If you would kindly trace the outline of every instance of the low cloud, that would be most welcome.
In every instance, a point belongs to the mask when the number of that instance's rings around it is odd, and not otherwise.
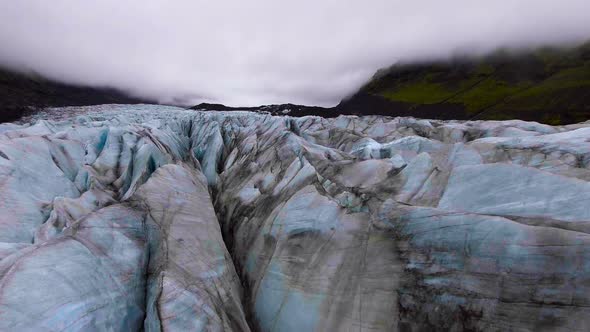
[[[52,78],[70,83],[116,87],[140,96],[155,98],[162,102],[192,104],[200,102],[215,102],[242,106],[288,102],[313,105],[332,106],[357,89],[378,69],[396,62],[450,57],[459,52],[485,53],[500,47],[532,47],[545,44],[574,42],[590,38],[590,19],[588,0],[375,0],[219,1],[109,0],[91,1],[69,0],[6,0],[0,2],[0,64],[16,69],[33,71]]]

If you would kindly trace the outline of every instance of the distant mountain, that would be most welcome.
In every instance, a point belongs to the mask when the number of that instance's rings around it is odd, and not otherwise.
[[[372,115],[411,116],[421,118],[466,120],[471,119],[499,120],[518,119],[541,122],[555,125],[582,122],[590,119],[590,42],[581,46],[567,49],[545,48],[533,51],[516,53],[501,50],[483,58],[463,58],[445,62],[429,62],[397,65],[378,71],[372,80],[351,97],[344,100],[336,107],[328,108],[288,104],[253,107],[229,107],[218,104],[201,104],[191,109],[232,111],[239,110],[266,112],[276,115],[286,114],[294,116],[319,115],[325,117],[334,117],[340,115]]]
[[[485,119],[490,120],[517,119],[530,120],[553,124],[560,124],[584,121],[590,119],[590,42],[578,47],[566,49],[545,48],[517,54],[501,51],[481,59],[460,59],[448,62],[438,62],[398,65],[378,72],[371,81],[357,93],[337,106],[338,113],[347,114],[376,114],[409,116],[445,119]]]
[[[0,68],[0,123],[19,119],[24,114],[46,107],[95,105],[115,103],[122,104],[149,103],[149,101],[131,97],[117,90],[108,88],[98,88],[77,86],[60,83],[45,79],[36,75],[27,75]]]
[[[325,117],[334,117],[341,114],[369,115],[410,116],[421,118],[446,119],[475,119],[494,120],[517,119],[536,121],[554,125],[580,122],[590,120],[590,42],[580,46],[567,49],[546,48],[520,53],[500,51],[482,58],[464,58],[443,62],[427,62],[411,64],[400,64],[378,71],[373,78],[354,95],[332,108],[288,104],[253,107],[229,107],[218,104],[197,104],[192,109],[229,111],[246,110],[293,116],[318,115]],[[130,97],[115,89],[82,87],[53,82],[42,78],[20,74],[0,69],[0,122],[15,120],[27,112],[49,106],[74,106],[112,103],[129,104],[151,102]]]

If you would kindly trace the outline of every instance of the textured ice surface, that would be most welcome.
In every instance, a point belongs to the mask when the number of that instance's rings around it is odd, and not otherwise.
[[[16,124],[0,124],[0,330],[149,331],[346,331],[491,330],[496,331],[589,330],[590,322],[590,123],[556,127],[521,121],[442,121],[383,117],[293,118],[243,112],[195,112],[172,107],[107,105],[90,107],[52,109]]]

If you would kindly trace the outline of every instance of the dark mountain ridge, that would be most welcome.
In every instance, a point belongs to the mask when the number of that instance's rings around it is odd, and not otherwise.
[[[102,88],[79,86],[52,81],[34,74],[24,74],[0,68],[0,123],[17,120],[22,116],[47,107],[76,106],[107,104],[123,104],[154,103],[154,101],[131,97],[123,92],[112,88]]]
[[[292,116],[316,115],[331,117],[341,115],[369,115],[410,116],[421,118],[466,120],[470,119],[497,120],[520,119],[558,125],[585,121],[590,119],[590,42],[580,46],[567,48],[543,48],[530,51],[514,52],[502,50],[485,57],[462,57],[447,61],[436,61],[408,64],[399,64],[378,71],[370,81],[351,97],[345,99],[335,107],[327,108],[287,104],[256,107],[227,107],[222,105],[200,104],[192,109],[265,111],[274,114],[288,114]]]
[[[427,118],[450,119],[472,119],[495,120],[520,119],[553,124],[564,124],[584,121],[590,119],[590,42],[580,46],[564,49],[548,47],[526,52],[499,51],[483,58],[462,58],[444,62],[426,62],[414,64],[399,64],[378,72],[373,78],[353,96],[341,102],[336,108],[344,114],[363,114],[363,110],[369,110],[373,114],[381,114]]]
[[[590,119],[590,42],[575,47],[563,48],[543,48],[521,52],[499,51],[484,57],[462,57],[447,61],[435,61],[407,64],[397,64],[377,72],[372,79],[357,92],[334,107],[329,108],[291,104],[269,105],[254,107],[231,107],[220,104],[203,103],[190,108],[198,110],[238,111],[243,110],[298,117],[310,115],[333,117],[340,115],[369,115],[410,116],[421,118],[466,120],[470,119],[495,120],[520,119],[558,125],[585,121]],[[95,105],[115,103],[120,104],[153,103],[153,101],[131,97],[115,89],[76,86],[52,81],[33,75],[27,75],[0,69],[0,122],[13,121],[28,113],[47,107]]]

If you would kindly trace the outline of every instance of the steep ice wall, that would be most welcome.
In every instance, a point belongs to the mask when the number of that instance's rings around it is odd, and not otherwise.
[[[158,106],[108,106],[56,109],[20,125],[0,124],[0,330],[248,330],[272,331],[509,330],[588,330],[590,321],[590,123],[558,127],[519,121],[448,122],[386,117],[293,118],[243,112],[196,112]]]

